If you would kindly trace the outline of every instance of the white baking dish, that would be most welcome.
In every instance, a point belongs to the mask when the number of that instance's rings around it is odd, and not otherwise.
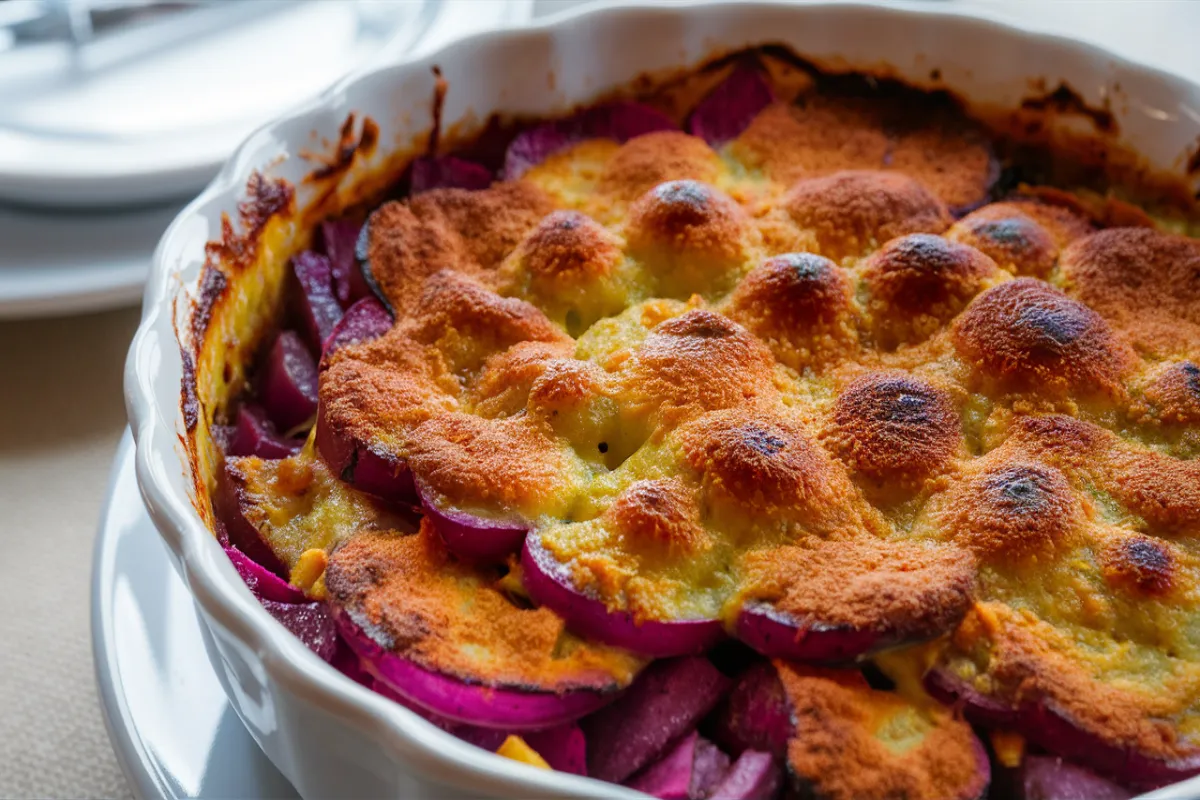
[[[222,213],[234,214],[250,173],[256,169],[296,182],[313,167],[299,153],[323,137],[333,140],[350,111],[379,122],[381,147],[345,179],[350,182],[430,129],[431,66],[438,64],[451,86],[445,109],[445,123],[471,126],[494,112],[546,115],[589,100],[640,75],[690,66],[722,52],[761,43],[781,43],[822,64],[865,69],[888,67],[898,76],[921,85],[940,73],[939,85],[991,108],[1014,108],[1031,90],[1031,79],[1068,83],[1091,105],[1110,105],[1123,139],[1156,169],[1181,175],[1200,126],[1200,86],[1087,46],[958,13],[952,7],[885,4],[677,3],[624,5],[552,19],[533,27],[493,32],[456,43],[429,57],[386,65],[344,81],[317,100],[256,132],[236,153],[210,187],[180,214],[161,241],[145,297],[144,316],[127,361],[125,383],[128,408],[137,448],[137,475],[147,506],[197,604],[208,653],[232,704],[269,757],[305,797],[444,796],[454,794],[533,797],[636,796],[610,784],[530,768],[475,749],[340,675],[311,653],[262,610],[237,575],[193,505],[193,466],[180,442],[185,430],[179,388],[184,366],[180,346],[191,334],[188,297],[194,298],[208,240],[220,238]],[[1190,781],[1155,796],[1180,797],[1200,795],[1200,781]],[[297,185],[300,206],[311,200],[311,187]]]

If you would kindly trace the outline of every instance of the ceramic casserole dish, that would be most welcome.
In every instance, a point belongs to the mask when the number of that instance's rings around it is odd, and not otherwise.
[[[207,433],[214,409],[240,382],[251,348],[282,307],[282,264],[306,245],[312,224],[381,191],[438,127],[444,140],[470,139],[490,120],[559,115],[642,80],[653,83],[742,48],[779,44],[826,70],[869,72],[920,87],[947,90],[984,117],[1019,108],[1033,97],[1062,107],[1045,119],[1054,135],[1102,137],[1142,172],[1151,172],[1187,191],[1200,116],[1200,86],[1120,59],[1091,46],[1030,32],[948,9],[902,4],[717,3],[619,5],[556,18],[534,26],[477,35],[420,60],[380,65],[343,81],[310,104],[262,128],[241,147],[208,189],[178,216],[158,247],[139,328],[126,365],[125,392],[137,453],[137,477],[149,511],[196,603],[208,656],[233,706],[263,750],[303,796],[387,796],[636,797],[632,790],[559,772],[542,771],[480,751],[338,673],[263,611],[214,538],[210,494],[219,457]],[[1155,792],[1157,797],[1187,797],[1200,792],[1200,778]],[[229,277],[203,267],[214,260],[241,265]]]

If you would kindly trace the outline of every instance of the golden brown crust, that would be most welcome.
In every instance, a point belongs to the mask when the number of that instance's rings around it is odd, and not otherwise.
[[[1060,206],[1018,200],[991,204],[975,211],[955,223],[947,233],[948,238],[974,247],[993,259],[1001,267],[1016,275],[1046,278],[1057,266],[1060,250],[1073,240],[1092,232],[1092,227],[1087,220]]]
[[[1194,610],[1200,521],[1200,441],[1192,429],[1200,420],[1200,249],[1191,241],[1147,229],[1093,229],[1129,214],[1112,204],[1104,217],[1045,192],[980,207],[951,226],[952,217],[985,199],[995,176],[991,150],[968,123],[957,127],[937,103],[905,113],[885,98],[810,95],[797,106],[773,104],[718,156],[702,141],[678,132],[576,144],[525,177],[478,193],[439,189],[378,210],[369,228],[368,253],[375,276],[400,313],[395,328],[381,339],[334,353],[321,376],[321,413],[336,434],[404,460],[441,505],[529,526],[582,590],[639,620],[710,619],[759,601],[824,625],[864,628],[898,640],[935,637],[960,627],[943,663],[978,672],[976,688],[1005,702],[1026,691],[1052,699],[1105,741],[1151,753],[1183,751],[1183,732],[1200,730],[1200,652],[1186,636]],[[919,784],[865,770],[861,788],[917,793]]]
[[[730,298],[728,314],[766,343],[781,363],[798,371],[808,368],[821,370],[851,355],[857,347],[856,313],[852,302],[853,284],[848,273],[827,258],[811,253],[786,253],[769,259],[751,272],[740,282]]]
[[[890,241],[868,259],[861,277],[870,295],[868,307],[878,345],[889,349],[899,344],[921,341],[941,329],[946,321],[957,315],[978,292],[999,278],[1000,273],[992,259],[975,249],[931,234],[911,234]]]
[[[854,800],[867,797],[882,800],[964,800],[982,787],[981,754],[969,725],[947,710],[932,705],[914,706],[896,694],[872,689],[858,671],[834,671],[775,662],[796,726],[787,751],[788,765],[801,794],[831,800]]]
[[[646,480],[635,482],[619,495],[607,512],[616,530],[631,540],[630,549],[638,551],[657,550],[664,556],[675,558],[685,558],[710,544],[709,535],[700,522],[700,511],[694,492],[677,479],[662,480]]]
[[[623,202],[633,202],[656,186],[667,181],[683,179],[711,184],[719,175],[719,158],[702,139],[675,131],[659,131],[636,137],[625,144],[608,160],[596,186],[600,192]]]
[[[497,587],[496,576],[448,558],[431,523],[425,519],[418,534],[403,535],[392,532],[364,532],[332,552],[326,572],[326,585],[333,603],[388,650],[427,669],[485,685],[521,687],[537,691],[558,692],[575,689],[613,691],[629,684],[642,662],[623,651],[579,641],[566,632],[563,621],[548,610],[515,606]]]
[[[1113,539],[1099,554],[1105,577],[1110,583],[1136,595],[1164,595],[1174,588],[1178,570],[1175,558],[1168,543],[1146,536],[1135,535]]]
[[[1153,409],[1158,420],[1166,424],[1193,425],[1200,423],[1200,367],[1194,361],[1185,360],[1168,365],[1157,374],[1145,392],[1145,398]]]
[[[403,202],[384,203],[368,221],[366,255],[372,277],[399,317],[404,317],[417,306],[426,278],[443,269],[455,270],[479,278],[487,278],[530,230],[553,208],[548,198],[530,183],[519,182],[497,183],[487,190],[435,189]]]
[[[904,542],[887,542],[863,536],[850,540],[837,541],[812,538],[790,545],[748,552],[741,564],[745,600],[763,601],[801,621],[820,627],[842,628],[879,634],[882,642],[911,642],[933,638],[952,631],[972,604],[975,590],[975,563],[969,553],[956,547],[914,545]]]
[[[1158,357],[1195,354],[1200,348],[1200,244],[1191,239],[1146,228],[1114,228],[1096,233],[1076,241],[1062,255],[1062,276],[1070,292],[1126,333],[1138,349]]]
[[[652,415],[662,422],[679,423],[699,413],[746,404],[759,397],[772,395],[773,359],[769,351],[751,334],[728,318],[710,311],[694,310],[663,322],[650,333],[621,374],[621,393],[631,411],[638,415]]]
[[[825,177],[803,180],[794,185],[782,201],[782,207],[790,221],[799,229],[798,242],[812,241],[819,253],[836,261],[865,255],[873,248],[893,238],[912,233],[941,233],[950,225],[950,218],[945,206],[918,182],[905,176],[888,172],[843,171]]]
[[[928,383],[902,373],[876,373],[860,376],[843,389],[834,405],[832,429],[828,437],[830,445],[843,461],[857,471],[874,478],[905,483],[920,480],[943,468],[956,453],[961,437],[959,415],[948,393]]]
[[[739,269],[750,256],[749,243],[755,233],[745,212],[734,200],[713,186],[691,180],[676,180],[660,184],[647,192],[631,207],[625,230],[630,254],[643,263],[656,278],[660,295],[683,299],[694,293],[704,294],[727,290],[739,276]]]
[[[1102,317],[1085,305],[1034,279],[1021,278],[992,288],[980,295],[955,322],[954,339],[960,354],[986,378],[1002,384],[1053,392],[1104,392],[1115,395],[1121,391],[1120,380],[1130,367],[1133,357],[1126,346],[1118,340]]]

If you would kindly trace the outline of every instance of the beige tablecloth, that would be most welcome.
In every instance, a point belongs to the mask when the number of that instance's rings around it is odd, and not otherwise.
[[[139,315],[134,309],[73,319],[0,323],[0,541],[6,613],[0,614],[0,797],[114,798],[131,796],[105,733],[94,682],[89,630],[92,545],[114,449],[125,425],[121,383],[122,363]]]

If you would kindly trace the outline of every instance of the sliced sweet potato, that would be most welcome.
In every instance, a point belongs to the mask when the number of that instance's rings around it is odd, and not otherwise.
[[[659,758],[675,743],[695,729],[701,719],[715,707],[729,687],[730,681],[705,658],[697,656],[660,661],[650,666],[619,701],[584,720],[582,724],[589,743],[588,775],[615,783],[622,782]]]

